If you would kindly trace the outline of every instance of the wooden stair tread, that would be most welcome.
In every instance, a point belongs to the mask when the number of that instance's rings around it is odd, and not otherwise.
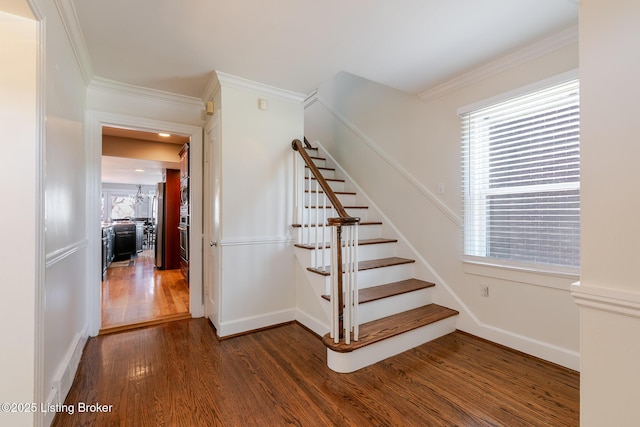
[[[316,166],[316,167],[318,170],[322,170],[335,171],[335,168],[327,167]],[[309,169],[308,165],[307,167],[306,165],[305,168]]]
[[[327,333],[321,341],[331,350],[342,353],[350,352],[366,346],[436,322],[459,314],[458,311],[434,304],[424,306],[380,319],[360,325],[359,330],[359,340],[346,345],[342,339],[337,345]]]
[[[374,301],[393,296],[428,288],[436,286],[432,283],[417,279],[409,279],[377,286],[359,289],[358,296],[359,304],[363,304],[369,302]],[[330,301],[330,295],[322,295],[323,299]]]
[[[367,222],[360,222],[359,225],[360,226],[379,225],[382,225],[382,222],[376,221],[371,221]],[[292,224],[292,227],[296,228],[300,228],[303,226],[300,224]],[[309,224],[308,226],[310,227],[314,227],[317,225],[313,224]],[[328,223],[327,226],[329,227]]]
[[[328,178],[324,178],[326,182],[327,181],[338,182],[343,182],[344,184],[345,180],[344,179]],[[317,179],[313,177],[311,178],[305,177],[305,179],[308,179],[315,180]]]
[[[358,271],[360,271],[378,268],[386,267],[404,264],[412,263],[416,260],[397,257],[388,257],[390,258],[385,258],[362,261],[359,261],[358,266]],[[327,266],[323,266],[325,267],[319,268],[306,267],[308,268],[306,269],[319,275],[330,276],[330,268]]]
[[[386,244],[384,243],[396,243],[398,239],[375,238],[371,239],[360,239],[358,242],[359,245]],[[306,245],[300,244],[295,244],[294,246],[299,248],[313,250],[311,249],[315,249],[315,244],[310,244]],[[330,244],[326,244],[325,248],[330,248]]]
[[[347,195],[355,195],[358,193],[354,192],[338,191],[334,191],[334,194]],[[305,193],[320,193],[324,194],[324,191],[320,190],[321,191],[311,190],[305,190]]]
[[[370,208],[368,206],[360,205],[350,205],[348,206],[343,206],[344,209],[366,209]],[[314,208],[324,208],[325,206],[306,205],[305,208],[313,209]],[[331,205],[327,205],[326,208],[331,209],[332,207]]]

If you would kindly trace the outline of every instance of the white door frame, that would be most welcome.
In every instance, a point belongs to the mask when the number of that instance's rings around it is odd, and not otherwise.
[[[221,271],[220,264],[221,249],[219,244],[221,227],[220,209],[221,189],[221,161],[220,128],[219,124],[220,112],[219,108],[208,121],[205,127],[204,156],[204,175],[205,179],[204,186],[205,193],[204,198],[204,248],[204,261],[203,270],[205,315],[210,319],[217,331],[220,327],[221,281]]]
[[[190,189],[189,193],[191,210],[190,221],[189,251],[190,255],[189,294],[189,307],[192,318],[204,316],[202,268],[202,243],[203,239],[202,222],[202,187],[203,177],[202,164],[203,142],[201,127],[139,117],[95,111],[87,111],[86,120],[86,137],[88,144],[86,156],[87,170],[87,234],[89,247],[87,253],[87,316],[89,323],[89,335],[97,336],[101,326],[101,286],[99,278],[101,277],[101,219],[100,214],[101,180],[102,126],[120,127],[143,131],[156,131],[161,130],[190,137]]]

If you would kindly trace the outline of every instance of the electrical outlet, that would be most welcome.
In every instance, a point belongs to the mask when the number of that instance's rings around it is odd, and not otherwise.
[[[481,296],[484,297],[489,297],[489,286],[485,284],[481,284]]]
[[[437,193],[440,194],[444,194],[445,192],[445,184],[443,182],[439,182],[437,186]]]

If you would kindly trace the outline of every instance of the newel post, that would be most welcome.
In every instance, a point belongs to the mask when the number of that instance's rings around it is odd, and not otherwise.
[[[337,224],[336,229],[337,236],[336,243],[337,258],[336,267],[337,283],[338,313],[339,339],[344,337],[344,311],[343,288],[343,276],[342,245],[342,226]]]

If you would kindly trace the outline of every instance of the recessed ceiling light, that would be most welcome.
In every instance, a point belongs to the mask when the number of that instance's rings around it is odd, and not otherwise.
[[[164,137],[169,137],[172,135],[168,133],[158,133],[159,136]]]
[[[133,171],[138,172],[144,172],[144,169],[136,169]]]

